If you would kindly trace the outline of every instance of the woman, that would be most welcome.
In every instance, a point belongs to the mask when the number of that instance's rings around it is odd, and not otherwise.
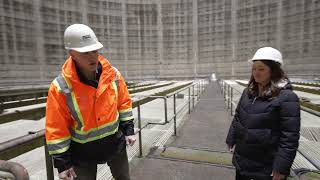
[[[292,91],[292,87],[288,79],[281,68],[283,63],[281,53],[276,49],[269,47],[265,47],[259,49],[251,60],[252,64],[252,75],[247,87],[243,92],[237,107],[235,115],[231,125],[229,131],[226,141],[230,151],[234,151],[233,158],[233,163],[236,168],[236,180],[275,180],[286,179],[290,172],[290,168],[295,157],[298,145],[300,126],[300,111],[299,100],[296,94]]]

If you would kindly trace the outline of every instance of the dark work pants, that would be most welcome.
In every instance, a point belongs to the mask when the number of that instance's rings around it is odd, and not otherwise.
[[[243,175],[241,175],[237,170],[236,172],[236,180],[272,180],[272,176],[266,176],[252,177],[247,176]]]
[[[126,150],[126,148],[123,148],[123,150],[116,154],[109,160],[108,159],[107,163],[111,170],[111,172],[115,180],[130,180],[129,171],[129,165]],[[76,174],[77,174],[77,180],[96,180],[97,168],[97,164],[95,163],[81,162],[74,165],[74,169]]]

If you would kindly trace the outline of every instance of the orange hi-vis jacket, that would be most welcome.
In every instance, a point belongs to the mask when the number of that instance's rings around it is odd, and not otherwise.
[[[133,121],[132,106],[132,102],[124,80],[120,73],[114,68],[110,64],[103,56],[99,55],[99,61],[102,67],[102,71],[97,88],[85,84],[80,81],[73,61],[70,56],[62,67],[62,74],[57,77],[51,84],[48,94],[46,113],[46,141],[49,152],[51,155],[63,153],[69,149],[71,140],[81,144],[101,139],[116,133],[118,129],[120,121]]]

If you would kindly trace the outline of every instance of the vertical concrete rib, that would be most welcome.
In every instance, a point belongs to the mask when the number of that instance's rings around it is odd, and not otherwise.
[[[128,62],[128,38],[127,21],[127,16],[126,3],[125,1],[127,0],[122,0],[121,3],[121,7],[122,25],[122,37],[123,45],[124,63],[124,73],[123,73],[125,78],[129,77],[128,76],[128,66],[127,68]]]
[[[15,14],[14,9],[11,9],[10,13],[10,17],[13,17],[11,18],[10,19],[10,23],[12,31],[11,32],[10,31],[11,35],[12,40],[11,38],[13,48],[9,51],[11,51],[11,55],[14,55],[10,57],[11,59],[10,58],[11,63],[14,62],[14,64],[18,64],[19,63],[17,48],[17,43],[19,43],[16,36],[17,32],[17,30],[15,26]]]
[[[144,43],[145,38],[145,34],[144,17],[144,4],[139,4],[138,9],[136,9],[136,16],[138,16],[138,21],[139,37],[138,36],[139,42],[139,56],[140,58],[138,64],[138,69],[139,79],[141,79],[143,78],[142,74],[143,68],[142,66],[144,61],[143,58],[145,47],[145,41]]]
[[[303,44],[304,38],[304,19],[303,15],[300,15],[299,18],[300,18],[299,20],[301,21],[301,25],[299,29],[300,33],[299,34],[299,59],[304,59],[303,49],[305,48],[303,48],[304,42]],[[300,12],[298,13],[303,12],[304,8],[304,1],[301,1],[301,6],[298,7],[301,8],[297,11]]]
[[[36,37],[34,37],[36,40],[36,50],[35,55],[39,65],[39,80],[46,80],[45,76],[46,72],[45,73],[46,60],[44,50],[44,37],[42,23],[40,11],[41,7],[40,8],[41,2],[41,0],[35,0],[33,1],[34,9],[34,17],[35,27],[37,28],[34,28]]]
[[[85,0],[81,0],[80,3],[81,3],[80,8],[81,6],[81,11],[80,11],[82,15],[83,18],[82,19],[84,24],[88,24],[88,8],[87,3],[89,3],[89,1]]]
[[[195,77],[197,76],[197,72],[198,54],[199,54],[198,49],[198,6],[197,8],[198,1],[194,0],[192,2],[192,9],[193,7],[192,13],[192,17],[193,17],[192,21],[193,27],[192,25],[193,31],[193,36],[192,40],[193,44],[193,57],[194,69],[193,76]]]
[[[159,66],[158,70],[159,70],[158,76],[163,77],[161,76],[165,75],[163,71],[162,73],[162,67],[164,62],[163,61],[163,30],[162,13],[162,5],[161,1],[157,1],[157,9],[158,13],[157,20],[157,25],[158,43],[158,62]]]
[[[278,0],[277,19],[277,24],[276,28],[277,26],[276,33],[277,33],[276,38],[276,48],[280,49],[282,46],[281,41],[282,43],[283,38],[282,40],[282,17],[283,19],[282,14],[282,1],[284,0]]]
[[[10,64],[9,54],[8,45],[8,40],[5,32],[7,32],[7,27],[4,25],[2,25],[1,28],[1,32],[2,32],[0,36],[0,38],[4,41],[0,42],[1,43],[3,43],[3,52],[1,62],[5,63],[6,64]],[[1,22],[5,22],[5,17],[1,15],[1,19],[0,17]],[[2,76],[1,78],[3,78]]]
[[[236,49],[238,49],[237,44],[238,39],[237,22],[237,0],[231,0],[231,32],[232,54],[232,59],[231,66],[232,64],[231,71],[231,76],[234,77],[235,75],[235,68],[237,63],[236,60],[237,60],[236,53]]]

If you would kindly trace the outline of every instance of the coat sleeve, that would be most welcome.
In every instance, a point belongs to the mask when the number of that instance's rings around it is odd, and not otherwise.
[[[68,110],[65,95],[62,93],[56,80],[54,80],[49,89],[48,94],[46,109],[45,135],[46,139],[46,144],[48,148],[49,154],[52,156],[54,165],[58,169],[59,173],[71,167],[71,155],[69,151],[71,140],[69,129],[71,122],[71,116]]]
[[[227,144],[232,147],[232,146],[236,144],[236,130],[237,124],[239,121],[239,117],[240,113],[239,111],[240,107],[244,94],[245,92],[246,94],[246,89],[243,91],[238,103],[237,108],[236,108],[234,117],[230,126],[226,140],[226,144]]]
[[[133,122],[134,118],[132,110],[132,101],[124,79],[120,74],[119,82],[118,93],[119,93],[118,98],[118,103],[119,121],[120,119],[119,127],[123,132],[125,136],[133,135],[134,133],[134,124]]]
[[[298,149],[300,133],[300,110],[299,99],[295,93],[290,90],[284,90],[279,94],[280,108],[280,137],[279,141],[278,148],[273,164],[273,170],[281,173],[282,174],[287,175],[290,173],[290,169],[295,157],[297,149]]]

